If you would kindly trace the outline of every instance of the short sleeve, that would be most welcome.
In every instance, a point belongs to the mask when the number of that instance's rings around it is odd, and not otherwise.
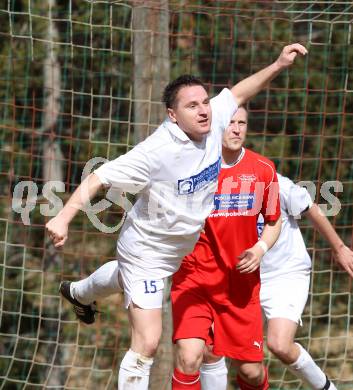
[[[264,180],[265,186],[264,190],[263,203],[261,211],[265,223],[277,221],[281,215],[280,211],[279,188],[278,180],[275,168],[272,162],[260,159],[259,162],[261,164],[265,167],[264,176]]]
[[[297,185],[289,179],[281,177],[280,182],[280,186],[281,200],[282,206],[290,216],[296,217],[300,215],[304,211],[308,209],[312,206],[313,202],[309,193],[306,188],[301,186]]]
[[[229,124],[231,119],[238,108],[235,98],[232,93],[228,88],[224,88],[221,93],[216,96],[210,100],[212,111],[212,123],[211,127],[213,131],[218,131],[223,132],[227,128]]]
[[[127,153],[115,159],[104,164],[94,171],[94,172],[99,178],[103,185],[116,187],[124,191],[132,193],[136,193],[142,190],[150,182],[150,171],[149,160],[147,154],[143,148],[142,144],[139,144]]]

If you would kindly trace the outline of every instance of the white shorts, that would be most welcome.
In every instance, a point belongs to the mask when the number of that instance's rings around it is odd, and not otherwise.
[[[127,309],[131,302],[144,309],[150,309],[161,308],[163,303],[163,297],[164,283],[163,279],[148,277],[148,270],[142,270],[122,258],[117,259],[104,264],[88,277],[82,280],[72,283],[72,293],[74,297],[84,304],[89,304],[93,302],[107,297],[113,294],[124,291],[124,304]]]
[[[274,318],[283,318],[291,320],[296,323],[302,325],[301,317],[308,297],[310,281],[310,272],[302,272],[298,273],[278,276],[277,278],[261,281],[260,299],[263,311],[267,320]]]
[[[136,281],[132,281],[129,288],[125,288],[125,284],[124,277],[122,277],[124,286],[124,302],[125,308],[128,308],[131,303],[132,302],[141,308],[146,309],[151,309],[162,308],[163,303],[163,299],[164,283],[163,279],[147,279]]]
[[[146,309],[151,309],[162,308],[164,291],[164,279],[153,278],[149,277],[148,270],[141,271],[141,269],[119,257],[117,262],[119,265],[119,272],[123,286],[124,294],[124,305],[127,309],[132,302],[141,308]]]

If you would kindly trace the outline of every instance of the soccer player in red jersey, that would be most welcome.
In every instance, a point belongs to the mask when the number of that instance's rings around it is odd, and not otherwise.
[[[238,369],[237,381],[242,390],[256,389],[264,390],[269,388],[266,370],[263,366],[263,347],[262,318],[259,295],[260,287],[259,263],[263,255],[275,242],[279,235],[281,226],[277,176],[272,162],[266,158],[243,147],[247,129],[247,111],[240,107],[223,135],[222,166],[218,182],[218,189],[214,197],[214,210],[207,220],[202,234],[192,253],[185,257],[179,270],[174,276],[171,293],[173,313],[174,331],[173,339],[177,346],[176,365],[173,377],[173,390],[201,389],[199,369],[202,363],[204,349],[206,344],[212,344],[214,354],[231,358]],[[257,219],[260,212],[264,217],[264,229],[259,241],[257,230]],[[212,368],[217,370],[217,362]],[[219,364],[220,368],[224,370],[224,365]]]

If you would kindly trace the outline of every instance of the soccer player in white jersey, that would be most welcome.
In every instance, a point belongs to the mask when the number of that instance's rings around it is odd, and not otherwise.
[[[134,382],[133,389],[147,389],[150,370],[162,331],[162,303],[163,279],[177,270],[183,257],[193,249],[206,218],[212,209],[214,193],[220,168],[222,133],[239,105],[243,104],[262,89],[277,75],[292,64],[298,54],[305,55],[307,51],[301,44],[293,44],[285,47],[276,61],[262,70],[238,83],[230,89],[225,89],[211,101],[201,81],[191,76],[183,76],[170,83],[163,92],[168,117],[153,134],[126,154],[101,166],[83,181],[57,216],[47,223],[46,228],[56,247],[62,247],[67,239],[69,224],[79,210],[84,210],[85,204],[103,187],[115,187],[122,191],[137,193],[137,199],[123,224],[117,244],[120,285],[124,288],[125,305],[128,309],[131,328],[131,347],[122,360],[119,373],[119,389],[125,389]],[[92,300],[100,298],[98,285],[95,291],[97,295],[88,297],[84,295],[84,282],[62,284],[61,293],[74,305],[77,316],[85,321]],[[85,322],[94,322],[94,317]]]
[[[267,327],[267,344],[269,349],[277,358],[283,362],[292,373],[305,382],[314,390],[335,390],[335,386],[315,363],[307,351],[299,344],[293,341],[308,297],[310,279],[311,261],[296,220],[302,213],[309,219],[314,227],[326,240],[331,246],[335,261],[353,278],[353,252],[343,243],[318,205],[312,202],[310,195],[306,189],[295,184],[288,178],[278,175],[280,190],[280,197],[282,220],[282,228],[280,236],[276,243],[267,254],[263,257],[261,265],[261,290],[260,297],[262,307],[268,322]]]
[[[335,386],[313,360],[307,351],[299,344],[293,341],[308,297],[310,279],[311,261],[296,219],[302,215],[308,217],[314,227],[326,240],[331,246],[335,261],[353,278],[353,252],[343,243],[326,217],[321,211],[318,205],[312,202],[310,195],[306,189],[295,184],[289,179],[277,173],[280,190],[280,198],[282,221],[281,233],[276,243],[262,258],[260,269],[261,279],[260,301],[267,321],[267,344],[269,349],[278,359],[282,361],[293,374],[304,381],[314,390],[336,390]],[[201,370],[201,380],[203,384],[203,390],[212,390],[215,382],[223,385],[216,387],[220,390],[226,390],[226,372],[223,360],[219,360],[207,352],[205,360],[206,364]],[[259,232],[263,222],[259,221]],[[213,366],[218,368],[212,370]],[[211,387],[206,385],[212,383]],[[223,374],[219,375],[223,370]]]

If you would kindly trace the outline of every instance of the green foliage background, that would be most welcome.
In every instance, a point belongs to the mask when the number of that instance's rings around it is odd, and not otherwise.
[[[72,223],[69,241],[62,254],[55,253],[46,240],[43,227],[46,220],[40,213],[41,193],[43,182],[43,146],[47,140],[58,144],[62,152],[66,194],[71,193],[80,182],[83,165],[92,157],[115,158],[134,145],[133,56],[132,14],[135,6],[160,9],[161,1],[77,1],[12,0],[0,3],[0,256],[1,303],[0,346],[0,387],[6,389],[115,387],[117,366],[128,345],[127,317],[121,309],[121,297],[114,297],[101,303],[103,312],[96,327],[80,327],[66,304],[60,301],[57,291],[60,280],[81,278],[114,255],[116,235],[99,233],[83,214]],[[338,195],[343,209],[332,220],[344,241],[350,246],[352,241],[353,141],[353,90],[352,7],[351,2],[305,1],[181,1],[169,1],[170,79],[186,72],[200,75],[214,93],[234,83],[275,60],[283,46],[290,42],[300,42],[308,48],[310,54],[281,75],[249,104],[250,115],[249,146],[275,161],[279,171],[295,180],[308,180],[314,182],[318,191],[323,181],[334,180],[342,181],[344,190]],[[353,387],[353,364],[351,283],[345,274],[335,268],[331,272],[331,258],[327,246],[305,223],[303,229],[313,260],[313,284],[300,335],[301,340],[343,390]],[[60,67],[60,110],[55,127],[44,129],[43,124],[47,92],[44,86],[44,63],[51,47],[56,53]],[[19,215],[12,210],[11,197],[16,184],[31,179],[38,185],[38,203],[31,214],[31,225],[23,226]],[[283,389],[298,388],[298,382],[273,360],[268,359],[273,386]],[[99,217],[112,227],[121,216],[121,208],[114,206]],[[59,35],[51,38],[48,33],[51,22],[55,24]],[[316,202],[326,203],[317,190]]]

